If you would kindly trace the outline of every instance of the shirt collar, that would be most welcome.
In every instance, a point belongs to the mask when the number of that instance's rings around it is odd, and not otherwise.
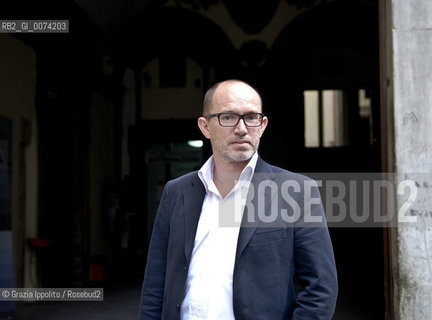
[[[204,186],[207,192],[209,192],[209,187],[211,190],[213,185],[214,187],[213,177],[214,163],[214,159],[213,154],[204,164],[199,170],[198,175]],[[258,158],[258,153],[256,151],[246,166],[242,171],[238,180],[242,182],[250,182],[254,173],[256,165]]]

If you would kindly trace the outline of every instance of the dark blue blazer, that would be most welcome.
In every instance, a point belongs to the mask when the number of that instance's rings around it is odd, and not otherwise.
[[[331,319],[334,311],[337,295],[337,277],[333,251],[317,186],[313,181],[306,177],[268,164],[259,158],[256,167],[252,182],[247,205],[244,212],[238,240],[233,279],[233,307],[236,320],[317,319]],[[180,307],[185,294],[185,286],[198,222],[206,190],[195,171],[167,183],[165,187],[156,217],[149,250],[142,291],[140,310],[140,320],[159,319],[174,320],[180,318]],[[263,220],[263,215],[273,218]]]

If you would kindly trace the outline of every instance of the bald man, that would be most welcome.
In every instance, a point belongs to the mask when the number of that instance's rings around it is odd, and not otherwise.
[[[249,320],[258,319],[332,319],[337,295],[337,277],[332,247],[317,186],[310,178],[267,164],[257,155],[260,139],[268,124],[268,119],[262,112],[262,100],[257,91],[246,83],[238,80],[228,80],[216,84],[207,91],[203,105],[203,114],[198,120],[198,125],[202,133],[211,143],[213,154],[198,172],[189,173],[166,184],[156,218],[151,240],[141,297],[140,319],[194,320],[199,319]],[[299,285],[295,287],[295,278]]]

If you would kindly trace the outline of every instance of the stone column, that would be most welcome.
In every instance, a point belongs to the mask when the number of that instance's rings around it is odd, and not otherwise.
[[[432,0],[391,0],[391,29],[386,32],[391,38],[391,53],[387,52],[387,59],[391,59],[393,75],[391,75],[393,108],[394,143],[393,168],[397,173],[399,185],[402,180],[411,180],[415,188],[407,188],[405,196],[400,196],[397,200],[397,207],[401,208],[404,204],[410,205],[407,210],[408,219],[416,219],[415,223],[402,222],[398,216],[397,228],[392,229],[393,239],[393,275],[394,311],[395,319],[408,320],[427,320],[432,319],[432,156]],[[408,197],[417,194],[413,203]]]

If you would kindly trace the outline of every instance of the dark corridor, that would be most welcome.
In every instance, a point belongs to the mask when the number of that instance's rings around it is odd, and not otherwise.
[[[53,1],[23,6],[10,4],[6,10],[8,18],[49,17],[70,20],[69,34],[13,35],[34,50],[36,69],[35,105],[38,128],[39,197],[38,202],[38,237],[50,240],[50,245],[37,256],[41,287],[54,287],[101,284],[112,286],[136,284],[142,281],[149,237],[161,190],[167,180],[200,167],[212,151],[206,141],[199,148],[188,146],[188,142],[204,140],[196,126],[196,119],[200,114],[202,95],[211,84],[227,78],[237,78],[249,82],[260,91],[269,125],[260,145],[260,154],[266,161],[292,171],[304,173],[362,173],[381,172],[381,157],[379,75],[378,0],[344,0],[200,1],[127,1],[122,5],[108,4],[105,12],[96,0],[86,5],[70,0],[61,5]],[[336,314],[353,314],[362,319],[384,319],[385,305],[384,239],[381,228],[332,228],[330,232],[333,240],[339,276],[340,296]],[[102,191],[95,200],[95,180]],[[103,171],[103,179],[95,178],[95,172]]]

